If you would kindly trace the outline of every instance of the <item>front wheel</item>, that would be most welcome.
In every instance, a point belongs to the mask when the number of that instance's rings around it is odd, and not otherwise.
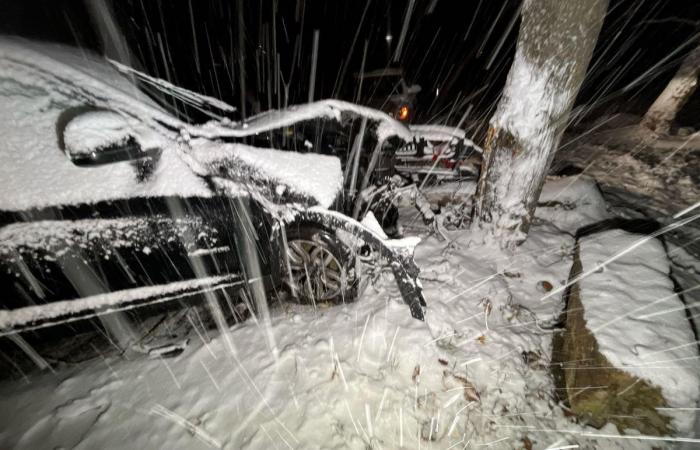
[[[350,249],[330,233],[322,229],[308,226],[300,226],[287,229],[287,255],[289,263],[289,272],[287,276],[287,284],[292,294],[301,302],[314,304],[319,303],[340,303],[351,302],[355,300],[358,292],[359,276],[356,260]]]

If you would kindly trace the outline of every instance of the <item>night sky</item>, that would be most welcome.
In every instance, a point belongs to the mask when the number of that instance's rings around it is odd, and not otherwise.
[[[314,32],[318,30],[319,41],[315,99],[334,97],[352,100],[357,84],[354,74],[360,71],[364,58],[365,70],[396,66],[405,70],[407,81],[423,86],[418,100],[416,121],[456,122],[469,109],[469,124],[477,125],[491,115],[512,60],[518,30],[520,1],[460,0],[371,1],[343,0],[213,1],[107,0],[95,8],[103,18],[111,16],[131,51],[131,64],[186,88],[218,97],[242,109],[239,56],[244,55],[246,116],[284,103],[283,84],[288,84],[290,104],[308,101]],[[700,32],[700,2],[677,0],[612,0],[578,104],[593,104],[587,111],[589,118],[599,113],[622,111],[642,113],[663,88]],[[83,1],[24,0],[4,2],[0,9],[0,32],[81,45],[101,52],[104,48],[96,22]],[[678,119],[681,124],[699,127],[697,93]],[[393,61],[409,5],[413,6],[398,62]]]

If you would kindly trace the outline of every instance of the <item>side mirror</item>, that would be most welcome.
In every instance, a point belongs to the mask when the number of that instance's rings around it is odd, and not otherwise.
[[[73,117],[66,123],[61,136],[63,149],[72,162],[79,166],[95,166],[126,161],[134,161],[158,156],[161,151],[161,138],[152,130],[132,124],[123,116],[113,111],[107,110],[89,110],[81,112]]]

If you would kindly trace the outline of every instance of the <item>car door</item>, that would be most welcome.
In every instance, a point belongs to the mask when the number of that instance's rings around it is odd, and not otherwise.
[[[20,212],[5,211],[0,232],[0,265],[2,269],[2,285],[9,287],[3,308],[10,312],[0,324],[0,333],[38,328],[137,307],[195,298],[209,292],[223,293],[231,305],[230,297],[239,287],[249,285],[250,271],[240,262],[251,255],[241,254],[241,248],[251,248],[247,241],[253,241],[260,267],[255,273],[260,282],[272,285],[270,274],[275,265],[272,255],[275,241],[271,236],[271,225],[263,210],[246,198],[221,197],[212,192],[210,196],[176,196],[138,195],[89,203],[66,204]],[[86,172],[112,165],[129,165],[132,169],[122,173],[134,185],[154,183],[153,176],[168,177],[172,175],[160,169],[162,148],[141,149],[141,141],[131,127],[127,138],[114,136],[114,127],[97,137],[103,140],[105,134],[112,140],[89,149],[77,148],[85,142],[85,137],[73,146],[69,133],[63,144],[64,163],[73,165]],[[104,111],[100,111],[92,126],[86,119],[78,122],[94,129],[105,124]],[[71,126],[62,113],[59,117],[57,131]],[[78,187],[88,190],[97,186],[77,183]],[[95,114],[89,108],[80,114]]]

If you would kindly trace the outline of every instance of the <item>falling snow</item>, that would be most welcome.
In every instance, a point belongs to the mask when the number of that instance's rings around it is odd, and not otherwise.
[[[700,129],[697,92],[682,100],[669,129],[655,132],[640,126],[643,115],[699,40],[700,9],[695,3],[612,0],[577,99],[551,82],[570,73],[570,60],[538,68],[517,48],[522,8],[546,7],[548,0],[454,2],[449,0],[294,2],[126,2],[95,0],[78,10],[58,1],[28,0],[9,4],[0,21],[0,263],[5,298],[0,305],[0,448],[435,449],[691,449],[700,445]],[[578,288],[586,326],[609,365],[659,389],[665,404],[656,411],[672,420],[669,435],[655,436],[607,423],[598,428],[570,407],[571,390],[556,381],[554,342],[564,331],[568,295]],[[547,174],[525,242],[505,251],[497,239],[471,224],[488,127],[508,129],[526,152],[550,146],[560,137],[548,132],[552,120],[574,103],[554,159],[534,164]],[[527,158],[512,158],[513,183],[499,187],[502,198],[534,180]],[[275,133],[298,140],[300,153],[250,144]],[[319,281],[340,286],[337,301],[297,297]],[[366,73],[401,73],[387,92]],[[297,123],[313,123],[318,136],[295,134]],[[292,258],[301,259],[304,283],[294,283]],[[516,197],[508,199],[509,213],[523,206]],[[399,106],[411,112],[409,121],[400,121]],[[220,200],[225,213],[205,209]],[[470,151],[461,161],[452,160],[463,147]],[[133,144],[138,153],[118,153]],[[390,161],[390,174],[377,169]],[[176,247],[180,261],[167,256]],[[629,413],[644,421],[645,411]]]

